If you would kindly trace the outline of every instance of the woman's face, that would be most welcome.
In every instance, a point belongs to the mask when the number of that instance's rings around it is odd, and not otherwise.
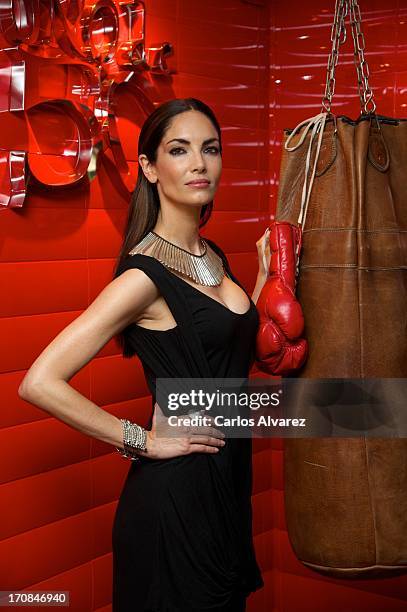
[[[156,182],[161,203],[168,201],[183,204],[201,206],[211,202],[217,189],[221,174],[222,163],[219,138],[215,127],[207,116],[198,111],[192,110],[177,115],[173,118],[157,150],[156,163],[150,163],[142,154],[139,159],[147,178],[152,182]]]

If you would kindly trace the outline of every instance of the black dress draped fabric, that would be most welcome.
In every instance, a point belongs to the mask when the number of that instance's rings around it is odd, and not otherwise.
[[[264,585],[254,552],[252,534],[252,440],[248,438],[227,438],[225,446],[216,453],[197,453],[160,460],[140,456],[140,461],[131,461],[114,517],[112,537],[113,561],[113,612],[239,612],[245,610],[246,596]],[[133,323],[125,329],[127,339],[141,361],[152,398],[153,411],[155,402],[155,380],[160,377],[193,378],[246,378],[254,359],[254,343],[259,321],[257,310],[249,295],[250,307],[242,314],[235,313],[173,273],[156,259],[147,255],[138,254],[127,256],[117,272],[117,276],[129,268],[140,268],[152,279],[169,306],[177,325],[165,331],[147,329]],[[244,289],[232,273],[224,253],[214,242],[205,240],[222,257],[227,275],[237,284]],[[146,429],[151,428],[152,416]]]

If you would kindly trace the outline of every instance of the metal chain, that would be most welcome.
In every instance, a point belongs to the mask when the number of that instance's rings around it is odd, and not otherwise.
[[[346,34],[345,17],[350,13],[351,30],[354,44],[354,61],[357,73],[359,94],[361,106],[361,114],[375,113],[376,105],[373,99],[373,93],[369,85],[368,80],[370,74],[367,62],[364,56],[365,44],[365,40],[361,28],[361,15],[359,5],[357,0],[336,0],[334,19],[331,30],[332,51],[328,58],[326,84],[324,96],[322,100],[322,104],[321,113],[324,109],[330,114],[332,99],[335,89],[335,69],[338,63],[339,50],[339,46],[346,41]]]
[[[344,21],[348,11],[348,0],[336,0],[334,19],[331,30],[331,34],[332,48],[331,53],[328,58],[327,69],[326,84],[324,96],[322,102],[321,112],[323,112],[323,107],[330,114],[331,104],[335,89],[335,69],[338,62],[339,52],[339,46],[346,41],[346,29]]]
[[[365,44],[364,36],[361,30],[361,15],[359,6],[357,0],[349,0],[350,7],[351,28],[354,44],[354,62],[356,67],[358,78],[358,86],[361,105],[361,113],[375,113],[376,105],[373,99],[373,93],[368,82],[368,78],[370,75],[368,64],[364,56]],[[372,107],[369,109],[369,104]]]

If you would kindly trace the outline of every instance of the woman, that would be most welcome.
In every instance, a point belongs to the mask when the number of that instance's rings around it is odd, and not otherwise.
[[[114,278],[87,309],[52,341],[30,368],[20,388],[19,394],[78,430],[113,445],[123,456],[133,459],[118,503],[113,528],[113,612],[228,612],[245,610],[246,595],[264,585],[253,550],[251,523],[251,439],[224,439],[223,433],[212,425],[185,428],[186,434],[175,437],[160,406],[155,401],[155,379],[162,377],[246,377],[252,364],[258,315],[254,304],[267,277],[268,251],[266,262],[261,255],[261,244],[265,234],[258,240],[259,270],[252,300],[234,276],[221,249],[209,239],[202,240],[198,230],[208,220],[221,173],[221,131],[212,110],[198,100],[192,98],[170,100],[154,110],[144,124],[139,137],[139,175],[130,206],[126,232]],[[116,334],[126,356],[139,355],[152,396],[153,413],[146,429],[102,410],[71,387],[67,381]]]

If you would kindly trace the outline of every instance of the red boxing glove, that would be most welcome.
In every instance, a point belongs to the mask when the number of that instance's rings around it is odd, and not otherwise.
[[[304,329],[304,319],[301,307],[295,296],[296,272],[296,263],[301,249],[302,239],[302,231],[300,227],[287,222],[274,221],[270,227],[269,237],[271,257],[269,268],[269,276],[262,289],[256,305],[260,318],[260,322],[256,340],[256,364],[260,370],[273,375],[284,375],[300,368],[303,364],[308,354],[308,344],[306,340],[300,337]]]

